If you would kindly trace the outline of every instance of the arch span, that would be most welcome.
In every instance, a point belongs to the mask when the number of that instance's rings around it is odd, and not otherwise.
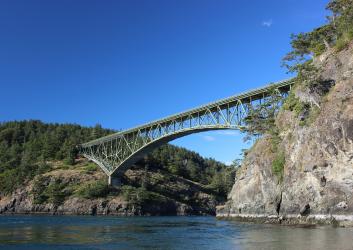
[[[132,165],[143,158],[146,154],[163,145],[169,142],[174,140],[191,134],[209,131],[214,130],[237,129],[232,127],[227,128],[223,127],[204,127],[206,128],[201,128],[187,129],[179,131],[173,134],[168,134],[148,143],[140,148],[135,152],[125,159],[124,161],[120,163],[120,165],[115,167],[113,171],[112,175],[120,175],[122,174]]]
[[[238,95],[227,98],[158,120],[104,137],[79,145],[80,154],[98,164],[109,177],[124,173],[130,166],[140,159],[146,154],[159,146],[180,137],[195,133],[212,130],[235,129],[240,129],[244,128],[244,120],[247,116],[249,111],[267,102],[273,105],[281,105],[283,100],[287,95],[293,83],[293,79],[290,79]],[[273,95],[282,98],[276,98],[276,102],[273,102]]]

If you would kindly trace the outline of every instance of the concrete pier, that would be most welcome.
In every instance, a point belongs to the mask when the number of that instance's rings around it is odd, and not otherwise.
[[[116,175],[112,175],[108,176],[108,185],[115,187],[121,187],[122,183],[121,181],[121,177],[120,177]]]

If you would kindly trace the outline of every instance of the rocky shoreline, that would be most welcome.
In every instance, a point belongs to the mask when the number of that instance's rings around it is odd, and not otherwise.
[[[91,200],[79,198],[72,198],[65,201],[65,203],[59,206],[55,206],[52,204],[33,204],[30,198],[22,196],[22,200],[18,195],[16,198],[11,197],[0,199],[0,215],[21,214],[71,215],[101,215],[124,216],[150,216],[173,215],[210,215],[210,211],[202,211],[197,208],[180,203],[181,202],[172,201],[162,206],[157,206],[153,204],[149,206],[135,206],[130,203],[125,201],[119,196],[112,199],[93,199]]]
[[[307,216],[303,216],[299,214],[276,215],[258,214],[240,214],[232,213],[234,214],[224,213],[217,213],[217,219],[226,220],[233,220],[241,222],[246,222],[266,224],[271,224],[294,225],[329,225],[343,227],[353,227],[353,215],[327,214],[311,214]]]

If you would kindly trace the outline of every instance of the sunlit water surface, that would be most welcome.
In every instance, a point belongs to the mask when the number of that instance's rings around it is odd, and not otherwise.
[[[143,249],[274,249],[331,249],[353,249],[353,228],[342,228],[322,227],[308,228],[288,226],[269,225],[247,224],[230,221],[221,221],[211,217],[130,217],[126,218],[118,217],[63,216],[0,216],[0,249],[7,249]]]

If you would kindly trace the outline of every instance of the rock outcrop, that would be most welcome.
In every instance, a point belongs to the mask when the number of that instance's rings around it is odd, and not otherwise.
[[[140,185],[144,181],[149,190],[153,190],[153,194],[157,195],[157,199],[140,202],[129,200],[124,193],[122,189],[117,189],[103,197],[98,197],[86,198],[79,195],[75,192],[71,192],[60,204],[55,205],[50,200],[38,204],[34,201],[33,188],[35,179],[31,181],[10,195],[4,196],[0,196],[0,214],[54,214],[77,215],[115,215],[124,216],[147,215],[214,215],[218,202],[215,195],[212,191],[201,185],[176,175],[165,173],[157,169],[150,169],[147,173],[139,168],[127,170],[125,175],[126,181],[131,187]],[[87,172],[85,168],[88,161],[84,161],[71,169],[63,169],[58,167],[46,173],[41,175],[43,185],[47,186],[59,179],[63,187],[62,194],[77,186],[107,178],[103,172],[98,169],[94,171]]]
[[[271,150],[271,136],[265,136],[257,141],[248,153],[236,178],[233,188],[228,197],[228,202],[223,206],[218,208],[217,217],[232,217],[244,220],[255,220],[265,222],[290,223],[332,223],[342,225],[353,225],[353,43],[348,48],[338,53],[332,50],[315,59],[314,63],[320,70],[318,84],[314,89],[306,88],[295,88],[296,97],[312,106],[310,113],[304,112],[298,115],[293,111],[282,109],[276,119],[276,124],[280,132],[281,143],[277,147],[284,153],[285,159],[283,177],[280,178],[273,173],[272,165],[277,153]],[[310,120],[307,124],[304,120]]]

